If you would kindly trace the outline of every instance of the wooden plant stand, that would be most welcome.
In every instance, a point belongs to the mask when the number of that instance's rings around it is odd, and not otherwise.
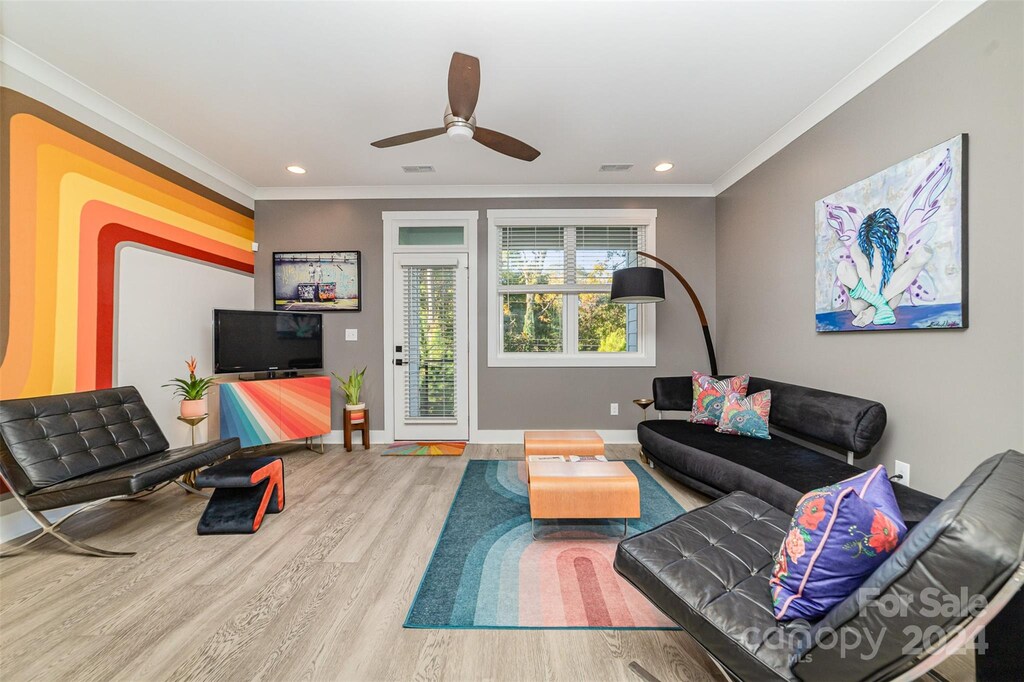
[[[365,408],[361,410],[345,410],[343,422],[344,438],[344,445],[346,452],[352,452],[352,435],[354,431],[362,431],[362,443],[365,450],[371,447],[370,441],[369,410]],[[362,412],[362,419],[361,423],[353,423],[353,414],[358,415]]]

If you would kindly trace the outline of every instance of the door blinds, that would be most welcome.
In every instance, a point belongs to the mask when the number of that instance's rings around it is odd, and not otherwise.
[[[456,355],[455,320],[457,268],[453,265],[418,265],[403,267],[403,277],[405,324],[404,332],[406,376],[404,402],[406,419],[414,421],[450,421],[456,419]]]

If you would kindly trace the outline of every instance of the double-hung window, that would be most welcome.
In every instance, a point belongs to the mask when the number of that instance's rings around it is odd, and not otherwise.
[[[617,304],[609,301],[613,271],[643,263],[638,251],[653,252],[656,210],[493,210],[488,212],[489,232],[489,272],[488,337],[490,366],[653,366],[655,362],[653,305]]]

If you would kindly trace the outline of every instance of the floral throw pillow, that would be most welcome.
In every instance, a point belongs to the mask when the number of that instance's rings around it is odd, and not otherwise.
[[[693,371],[692,375],[693,389],[693,401],[690,418],[690,422],[713,425],[717,425],[721,416],[726,396],[730,391],[742,396],[746,395],[749,375],[736,376],[720,380],[716,379],[712,376]]]
[[[716,432],[763,439],[770,439],[769,428],[769,415],[771,403],[771,394],[769,389],[749,396],[743,396],[737,393],[728,393],[722,410],[722,414]]]
[[[775,616],[779,620],[805,619],[813,620],[824,616],[830,609],[855,591],[872,572],[892,554],[907,531],[884,466],[880,466],[850,479],[810,492],[800,500],[775,564],[771,580]]]

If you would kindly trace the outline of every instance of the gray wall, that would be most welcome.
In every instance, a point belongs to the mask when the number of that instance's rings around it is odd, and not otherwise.
[[[890,421],[885,435],[868,462],[891,465],[896,457],[911,464],[912,487],[945,496],[983,458],[1011,447],[1024,448],[1024,281],[1022,275],[1024,208],[1024,130],[1022,34],[1024,4],[993,2],[983,6],[717,198],[717,340],[723,371],[740,371],[877,399],[887,406]],[[814,201],[962,132],[969,133],[968,204],[970,329],[961,331],[818,334],[814,333]]]
[[[688,374],[693,369],[708,370],[699,322],[685,293],[675,282],[667,282],[670,300],[659,305],[657,312],[657,368],[487,368],[486,210],[507,208],[657,208],[657,253],[683,272],[700,297],[715,330],[715,200],[711,198],[609,199],[565,199],[417,200],[328,200],[258,201],[256,207],[256,238],[260,246],[256,259],[255,297],[257,309],[272,308],[272,251],[361,249],[363,270],[363,312],[325,314],[325,361],[329,370],[345,373],[352,367],[368,366],[365,395],[372,419],[371,428],[382,428],[384,350],[383,345],[382,255],[383,243],[381,211],[444,210],[475,210],[481,212],[478,229],[479,309],[475,319],[478,342],[479,429],[580,428],[633,429],[640,412],[631,402],[634,398],[649,396],[652,377],[667,374]],[[342,399],[334,400],[334,429],[341,429]],[[344,342],[344,328],[358,328],[358,342]],[[620,415],[608,416],[610,402],[620,403]]]

